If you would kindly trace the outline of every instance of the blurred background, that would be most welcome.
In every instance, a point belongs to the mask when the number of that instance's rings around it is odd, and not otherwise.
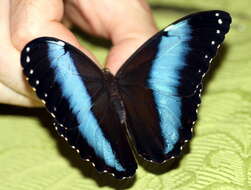
[[[149,0],[157,23],[160,29],[171,23],[177,19],[193,12],[216,9],[228,11],[233,16],[233,22],[230,31],[227,35],[224,44],[221,48],[217,57],[212,64],[211,69],[206,77],[198,121],[195,128],[195,136],[185,151],[185,155],[171,163],[160,166],[156,166],[139,159],[139,168],[134,179],[122,181],[116,180],[109,176],[97,174],[95,169],[88,163],[81,161],[78,157],[55,132],[51,124],[51,120],[44,109],[31,109],[0,105],[0,190],[74,190],[113,189],[168,190],[244,190],[251,189],[251,50],[251,20],[250,1],[246,0],[233,1],[229,0],[210,0],[206,1],[194,0]],[[83,44],[98,57],[100,62],[104,62],[107,50],[111,46],[108,41],[90,37],[86,34],[80,33],[77,28],[72,28]]]

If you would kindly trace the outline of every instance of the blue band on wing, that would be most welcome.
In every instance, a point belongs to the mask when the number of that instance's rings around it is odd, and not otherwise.
[[[178,90],[180,76],[180,72],[185,66],[185,58],[189,51],[188,43],[187,42],[191,37],[191,30],[187,21],[183,21],[179,23],[172,25],[165,29],[168,35],[167,36],[163,35],[161,39],[156,57],[153,62],[148,82],[150,88],[153,89],[153,93],[157,108],[160,118],[160,125],[165,143],[165,152],[166,154],[172,151],[175,145],[179,139],[179,131],[182,126],[181,120],[182,110],[182,98],[175,95],[179,94]],[[162,71],[169,71],[167,73]]]
[[[111,145],[104,136],[96,119],[91,111],[92,104],[91,99],[83,82],[79,75],[71,74],[67,74],[67,68],[71,68],[71,72],[77,73],[76,69],[69,53],[70,52],[65,51],[64,45],[62,42],[61,46],[57,46],[53,45],[54,41],[48,42],[48,55],[51,62],[51,66],[55,71],[55,81],[58,83],[62,90],[63,96],[69,100],[69,103],[72,110],[80,124],[78,127],[81,134],[86,140],[89,145],[93,147],[96,154],[104,160],[107,165],[114,168],[119,171],[126,171],[123,167],[116,158],[116,157],[112,149]]]

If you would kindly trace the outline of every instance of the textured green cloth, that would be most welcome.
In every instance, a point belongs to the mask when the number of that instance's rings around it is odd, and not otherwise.
[[[207,78],[199,114],[199,121],[196,125],[195,135],[185,156],[170,167],[170,165],[157,166],[140,161],[140,165],[135,179],[124,181],[118,181],[109,176],[100,175],[87,163],[81,161],[73,151],[58,137],[49,122],[49,118],[44,111],[8,107],[0,105],[0,190],[74,190],[115,189],[160,190],[246,190],[251,189],[251,82],[251,21],[250,0],[210,0],[206,1],[196,0],[171,0],[167,1],[161,0],[152,0],[151,2],[158,25],[162,28],[178,18],[195,11],[215,9],[229,10],[233,17],[233,24],[218,57],[213,63]],[[101,60],[104,60],[106,50],[102,47],[98,47],[83,41]]]

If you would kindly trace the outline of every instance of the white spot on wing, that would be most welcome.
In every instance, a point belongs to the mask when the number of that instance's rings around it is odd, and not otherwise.
[[[215,45],[215,41],[212,41],[211,44],[214,45]]]
[[[175,28],[177,26],[173,25],[171,25],[167,27],[163,30],[166,32],[171,30]]]
[[[219,15],[219,13],[215,13],[215,16],[218,17]]]
[[[32,68],[29,73],[30,73],[31,76],[34,72],[34,70]]]
[[[218,19],[218,23],[221,24],[223,23],[222,19]]]
[[[65,46],[65,42],[61,41],[58,41],[57,44],[61,46]]]
[[[219,34],[220,34],[220,30],[216,30],[216,33]]]
[[[39,83],[39,80],[36,80],[36,85],[39,85],[40,81]]]
[[[30,57],[28,55],[26,58],[26,62],[29,63],[30,61]]]
[[[29,52],[30,51],[30,47],[27,47],[26,50],[26,52]]]

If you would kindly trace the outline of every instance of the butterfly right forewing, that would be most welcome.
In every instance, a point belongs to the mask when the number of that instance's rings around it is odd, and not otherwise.
[[[206,73],[212,60],[215,56],[220,45],[229,29],[231,21],[230,15],[223,11],[211,11],[201,12],[189,15],[177,21],[155,35],[136,51],[120,69],[116,75],[119,80],[122,95],[125,106],[127,110],[128,122],[128,128],[134,140],[138,153],[148,160],[160,163],[174,157],[179,154],[185,142],[191,139],[193,127],[197,118],[197,110],[200,103],[200,97],[202,85],[202,80]]]

